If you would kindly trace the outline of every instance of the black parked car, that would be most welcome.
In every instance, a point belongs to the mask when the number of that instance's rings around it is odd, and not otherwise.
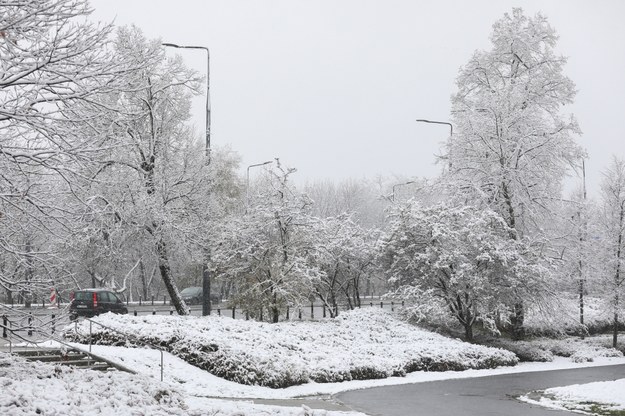
[[[122,314],[127,314],[128,310],[126,306],[123,302],[114,292],[109,289],[99,288],[92,288],[88,289],[84,289],[73,292],[70,307],[70,319],[75,319],[79,316],[92,317],[103,313],[110,312]]]
[[[183,289],[180,293],[181,297],[187,305],[201,305],[203,302],[203,291],[202,287],[190,287]],[[221,298],[220,294],[211,293],[210,298],[212,304],[216,304],[221,302]]]

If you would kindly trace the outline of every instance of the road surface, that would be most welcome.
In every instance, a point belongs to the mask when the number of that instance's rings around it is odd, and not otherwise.
[[[541,390],[552,387],[625,378],[625,365],[614,365],[567,370],[562,370],[501,375],[486,377],[432,382],[364,389],[337,394],[334,399],[343,404],[372,416],[488,416],[492,415],[503,416],[572,416],[570,412],[552,410],[518,401],[516,397],[535,390]]]

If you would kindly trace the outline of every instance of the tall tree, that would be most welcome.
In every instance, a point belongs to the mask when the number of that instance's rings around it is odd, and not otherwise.
[[[189,125],[191,96],[199,91],[201,78],[184,66],[180,58],[167,59],[159,40],[147,40],[138,28],[119,28],[115,44],[115,54],[119,60],[130,63],[137,69],[114,81],[106,94],[101,94],[91,102],[73,110],[78,114],[98,114],[81,134],[97,138],[106,144],[102,163],[90,172],[92,181],[83,198],[89,215],[84,218],[90,223],[97,224],[95,237],[105,246],[124,247],[123,241],[144,247],[146,252],[139,258],[130,259],[125,267],[134,269],[140,260],[156,259],[161,278],[174,306],[180,315],[189,312],[178,291],[172,261],[176,253],[188,251],[200,241],[203,226],[209,215],[209,193],[210,179],[207,166],[203,163],[204,151]],[[114,236],[120,240],[113,243]]]
[[[605,277],[607,281],[608,293],[611,300],[611,306],[613,318],[613,347],[617,347],[619,320],[619,313],[622,307],[623,290],[625,286],[625,180],[625,161],[615,157],[610,166],[604,173],[604,177],[601,185],[603,204],[602,221],[606,260],[604,264],[606,265]]]
[[[72,230],[72,220],[77,212],[74,191],[85,183],[82,167],[92,162],[100,149],[99,142],[90,142],[76,132],[75,126],[85,120],[74,118],[69,110],[77,103],[90,101],[94,95],[106,89],[109,81],[117,74],[124,73],[127,67],[124,63],[112,60],[106,48],[110,26],[100,26],[88,23],[85,18],[91,13],[86,0],[51,0],[23,1],[1,2],[0,20],[0,227],[7,227],[10,232],[0,232],[0,256],[19,265],[28,263],[28,275],[43,285],[53,284],[58,256],[51,242],[69,240]],[[34,284],[32,279],[14,279],[2,272],[0,282],[12,287]]]
[[[450,173],[449,177],[458,197],[491,207],[503,217],[510,228],[514,230],[509,237],[516,238],[540,233],[542,225],[551,213],[551,201],[561,195],[563,179],[569,166],[578,162],[584,154],[573,138],[580,132],[573,116],[562,116],[563,106],[572,103],[576,93],[574,83],[562,73],[567,59],[554,53],[557,35],[542,14],[526,17],[520,9],[516,8],[494,24],[491,37],[492,47],[489,51],[477,51],[461,70],[457,79],[458,92],[452,97],[454,135],[449,142]],[[518,297],[513,316],[513,334],[519,338],[523,336],[524,309],[523,299]]]

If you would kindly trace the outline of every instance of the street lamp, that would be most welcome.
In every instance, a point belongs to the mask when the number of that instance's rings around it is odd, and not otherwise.
[[[452,124],[448,122],[436,121],[424,119],[418,119],[415,121],[420,122],[426,123],[437,124],[448,125],[450,128],[450,134],[449,155],[449,165],[450,171],[452,167],[451,142],[453,138],[453,126]]]
[[[391,198],[394,203],[395,199],[395,188],[401,186],[407,185],[415,183],[415,181],[407,181],[409,182],[401,183],[393,185],[392,190],[392,196]]]
[[[210,164],[210,150],[211,146],[210,139],[211,115],[210,98],[210,53],[208,47],[198,46],[183,46],[171,43],[162,43],[163,46],[176,48],[183,49],[196,49],[205,50],[207,55],[207,75],[206,84],[207,88],[206,97],[206,111],[205,140],[205,148],[207,161],[207,165]]]
[[[211,146],[210,141],[210,127],[211,123],[210,110],[210,53],[208,47],[196,46],[183,46],[171,43],[162,43],[162,46],[183,49],[200,49],[206,51],[207,59],[207,75],[206,84],[207,88],[206,97],[206,113],[205,136],[205,149],[206,165],[210,165],[210,150]],[[205,246],[205,260],[202,267],[202,286],[203,290],[202,313],[203,317],[211,314],[211,302],[210,298],[211,290],[211,280],[207,262],[209,257],[208,248]]]
[[[274,161],[267,161],[261,163],[249,165],[247,168],[247,174],[246,195],[246,211],[249,204],[249,186],[250,178],[249,171],[250,173],[250,168],[255,167],[263,166],[269,164],[270,164]]]

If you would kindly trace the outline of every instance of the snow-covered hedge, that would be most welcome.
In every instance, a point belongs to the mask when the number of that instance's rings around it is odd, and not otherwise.
[[[570,357],[573,362],[591,362],[597,357],[623,357],[623,352],[610,347],[607,337],[597,336],[583,339],[572,337],[553,339],[547,339],[543,338],[526,341],[515,341],[500,339],[492,340],[489,344],[514,352],[518,356],[521,361],[546,362],[553,361],[555,356]]]
[[[345,313],[335,319],[326,319],[315,322],[287,322],[272,324],[232,319],[224,317],[163,316],[153,315],[140,317],[106,314],[95,319],[102,324],[162,347],[177,356],[222,378],[244,384],[281,388],[309,382],[332,382],[401,376],[414,371],[437,371],[491,368],[518,364],[518,359],[513,353],[500,349],[465,343],[423,330],[400,320],[396,315],[378,309],[362,309]],[[132,344],[123,336],[94,324],[92,342],[111,345]],[[73,334],[73,325],[67,336],[78,342],[88,342],[89,324],[84,322],[77,326],[78,334]]]

